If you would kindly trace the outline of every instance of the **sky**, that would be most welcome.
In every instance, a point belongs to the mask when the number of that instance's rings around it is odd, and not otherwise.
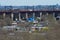
[[[40,5],[54,5],[59,4],[60,6],[60,0],[0,0],[0,5],[4,6],[8,5],[6,6],[27,6]]]

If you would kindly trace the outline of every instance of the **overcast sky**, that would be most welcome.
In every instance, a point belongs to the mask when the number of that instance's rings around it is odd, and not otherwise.
[[[0,5],[5,5],[3,6],[7,5],[14,6],[19,6],[30,5],[30,6],[35,5],[52,5],[59,4],[60,6],[60,0],[0,0]]]

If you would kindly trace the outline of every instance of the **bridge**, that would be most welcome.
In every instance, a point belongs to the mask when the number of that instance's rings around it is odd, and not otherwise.
[[[19,20],[24,19],[22,18],[26,19],[30,17],[39,17],[43,15],[53,14],[51,15],[55,16],[59,16],[60,14],[60,9],[52,10],[47,10],[49,9],[45,10],[30,10],[32,9],[28,10],[23,10],[17,9],[11,10],[13,9],[9,10],[0,10],[0,16],[1,14],[3,18],[9,17],[10,18],[13,20],[17,20],[15,19]]]

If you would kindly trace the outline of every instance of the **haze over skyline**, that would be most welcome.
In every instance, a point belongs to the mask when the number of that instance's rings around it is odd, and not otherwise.
[[[59,4],[60,6],[60,0],[0,0],[0,5],[5,6],[27,6],[40,5],[54,5]]]

